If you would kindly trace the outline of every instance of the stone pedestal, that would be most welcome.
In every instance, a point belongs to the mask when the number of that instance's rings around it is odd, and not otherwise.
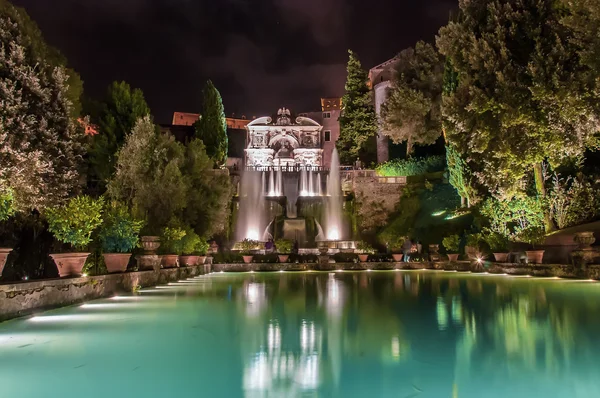
[[[153,254],[145,255],[138,255],[136,258],[139,270],[149,270],[160,271],[161,267],[161,260],[160,256]]]
[[[582,250],[576,250],[571,252],[571,256],[573,265],[577,267],[584,268],[588,265],[593,264],[600,264],[600,251],[590,248],[586,248]]]

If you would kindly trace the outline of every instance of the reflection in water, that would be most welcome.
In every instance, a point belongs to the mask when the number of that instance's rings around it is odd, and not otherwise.
[[[595,376],[600,370],[596,361],[599,351],[594,343],[600,329],[599,312],[600,286],[596,285],[583,294],[581,288],[560,282],[436,273],[348,273],[282,275],[278,278],[256,275],[244,285],[245,334],[265,337],[246,341],[242,346],[244,362],[243,387],[247,397],[292,397],[319,391],[339,391],[339,396],[363,396],[357,391],[343,391],[348,378],[359,377],[373,390],[372,396],[410,396],[414,394],[433,397],[444,396],[477,397],[481,396],[502,397],[508,394],[518,398],[538,393],[547,396],[567,396],[567,392],[577,390],[576,397],[596,396],[600,383]],[[393,374],[403,374],[404,379],[394,378]],[[389,374],[387,381],[375,381]]]

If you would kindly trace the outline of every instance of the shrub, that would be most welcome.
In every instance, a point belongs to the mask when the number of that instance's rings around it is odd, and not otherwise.
[[[0,190],[0,221],[4,221],[11,217],[15,213],[14,202],[14,197],[13,192],[10,188],[5,190]]]
[[[261,244],[257,241],[249,239],[244,239],[243,241],[239,242],[240,253],[246,255],[252,254],[253,251],[257,249],[260,245]]]
[[[430,156],[428,157],[420,158],[398,159],[392,160],[377,166],[376,170],[379,175],[388,177],[403,176],[412,176],[421,175],[427,173],[436,172],[444,170],[446,163],[444,156]]]
[[[46,214],[49,226],[49,231],[53,233],[56,239],[61,242],[68,244],[77,249],[84,249],[91,241],[91,234],[102,222],[102,211],[104,203],[103,197],[97,200],[85,195],[70,199],[66,204],[56,208],[52,208],[48,209]]]
[[[482,235],[478,233],[472,233],[474,234],[470,234],[466,235],[466,246],[477,248],[479,248],[482,241]]]
[[[458,235],[454,234],[443,238],[442,243],[447,252],[454,253],[458,253],[459,248],[460,244],[460,238]]]
[[[364,241],[359,241],[357,244],[357,250],[363,253],[368,254],[373,254],[375,253],[375,249],[368,243]]]
[[[117,203],[113,203],[105,209],[104,216],[104,220],[101,227],[100,238],[104,252],[115,253],[127,253],[132,251],[137,246],[140,231],[143,225],[143,221],[136,220],[130,213],[126,207]]]
[[[177,246],[176,251],[186,255],[198,255],[203,256],[207,253],[209,246],[208,242],[204,239],[203,239],[191,229],[185,230],[185,235],[176,244]]]
[[[561,229],[590,221],[598,217],[599,213],[600,202],[597,190],[588,182],[584,180],[571,178],[561,179],[559,175],[555,175],[552,181],[552,188],[549,194],[549,205],[551,214],[558,227]]]
[[[165,227],[162,232],[161,237],[161,244],[160,249],[162,253],[169,254],[182,254],[182,245],[181,240],[186,236],[186,231],[179,227]]]
[[[500,201],[492,198],[485,201],[481,209],[481,214],[487,217],[490,223],[490,229],[512,241],[520,241],[523,231],[532,228],[544,228],[544,220],[543,205],[540,199],[533,197],[514,197],[509,200]]]
[[[486,229],[482,235],[483,240],[487,243],[490,248],[491,252],[504,252],[508,251],[509,244],[509,240],[503,235],[489,229]]]
[[[283,239],[275,241],[275,246],[276,248],[278,253],[286,254],[290,254],[292,250],[293,245],[292,241]]]

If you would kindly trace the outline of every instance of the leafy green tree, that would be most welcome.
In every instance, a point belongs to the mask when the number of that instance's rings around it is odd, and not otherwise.
[[[183,213],[183,220],[190,225],[199,236],[208,238],[225,230],[229,217],[229,205],[232,195],[232,187],[228,173],[221,170],[212,170],[213,163],[209,157],[201,140],[195,138],[186,146],[185,157],[182,169],[189,190],[186,207]]]
[[[349,50],[349,60],[347,66],[347,77],[345,88],[346,92],[342,99],[343,111],[339,120],[340,124],[340,135],[336,144],[340,157],[340,161],[344,164],[352,164],[355,160],[360,159],[364,162],[368,162],[367,155],[369,142],[374,140],[377,130],[377,125],[375,113],[368,84],[368,73],[362,67],[360,62],[355,53]]]
[[[99,127],[99,134],[92,137],[90,147],[88,179],[92,188],[96,194],[104,193],[105,185],[115,170],[116,154],[123,144],[127,135],[132,131],[138,119],[150,114],[150,110],[144,98],[143,92],[139,89],[133,89],[125,81],[120,82],[113,82],[108,88],[105,99],[101,102],[88,104],[86,109],[91,115],[91,122]]]
[[[108,193],[113,199],[121,201],[133,209],[136,218],[146,220],[146,233],[159,234],[165,227],[182,228],[192,227],[199,236],[208,237],[222,230],[228,222],[228,205],[231,198],[231,186],[227,172],[213,169],[213,163],[206,153],[202,140],[194,139],[186,146],[175,141],[173,137],[159,132],[149,116],[140,119],[117,156],[117,170],[108,185]]]
[[[195,124],[196,137],[203,141],[208,155],[218,165],[224,165],[227,159],[228,141],[226,119],[221,96],[219,92],[212,82],[208,79],[203,90],[203,111],[201,117]]]
[[[561,22],[563,14],[570,12],[566,5],[553,0],[492,0],[476,2],[462,0],[460,4],[461,16],[440,30],[437,42],[440,52],[449,59],[458,77],[458,82],[455,92],[444,100],[444,117],[447,125],[446,136],[470,161],[478,164],[477,177],[490,192],[499,198],[511,198],[520,190],[525,176],[534,171],[538,196],[545,197],[542,163],[548,161],[555,166],[570,158],[580,156],[586,147],[596,145],[597,122],[600,91],[595,90],[595,84],[590,77],[590,67],[583,62],[580,55],[580,47],[571,40],[573,31]],[[553,228],[549,217],[546,213],[546,230]]]
[[[410,47],[399,54],[395,78],[387,100],[382,106],[380,122],[385,133],[391,138],[394,143],[407,142],[407,157],[411,156],[415,145],[433,145],[440,136],[442,131],[441,120],[442,82],[444,68],[442,59],[433,46],[420,40],[414,49]]]
[[[77,125],[73,116],[75,112],[71,99],[68,70],[54,58],[56,52],[44,43],[38,28],[22,10],[14,8],[8,2],[0,1],[0,122],[0,189],[12,189],[16,207],[21,210],[40,209],[58,205],[80,190],[79,175],[82,164],[83,152],[83,131]]]

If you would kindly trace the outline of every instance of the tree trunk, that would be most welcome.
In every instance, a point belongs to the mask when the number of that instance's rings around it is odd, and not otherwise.
[[[546,197],[546,191],[544,181],[543,170],[543,166],[541,162],[535,164],[534,167],[535,187],[539,197],[544,198]],[[548,209],[544,207],[544,216],[545,232],[551,232],[556,229],[552,220]]]
[[[413,145],[411,139],[409,138],[408,140],[407,138],[406,156],[407,159],[411,157],[412,155],[413,149]]]
[[[462,196],[461,197],[461,208],[465,208],[463,207],[468,206],[467,203],[467,198]]]

